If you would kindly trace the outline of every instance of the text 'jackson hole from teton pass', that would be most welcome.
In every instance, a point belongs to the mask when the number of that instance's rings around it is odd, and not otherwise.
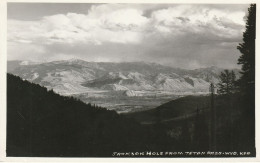
[[[118,4],[114,3],[104,4],[82,3],[11,3],[7,4],[7,134],[6,155],[12,157],[153,157],[255,157],[255,38],[256,4]]]

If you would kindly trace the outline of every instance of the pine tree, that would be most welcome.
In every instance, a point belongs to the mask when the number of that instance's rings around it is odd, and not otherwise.
[[[248,10],[248,15],[246,25],[246,29],[244,33],[243,34],[243,42],[238,45],[237,48],[242,54],[239,58],[237,63],[242,65],[242,69],[241,73],[242,75],[240,79],[239,80],[239,85],[242,93],[253,98],[254,97],[255,85],[255,42],[256,14],[256,4],[251,4]]]
[[[187,119],[185,117],[185,119],[182,125],[181,139],[180,140],[182,143],[182,148],[185,150],[189,150],[191,146],[191,139],[189,129],[189,124]]]
[[[205,114],[203,111],[201,114],[197,107],[197,111],[196,118],[194,124],[194,138],[193,143],[194,149],[199,149],[203,151],[205,151],[209,150],[209,144],[208,125],[205,118]]]
[[[239,89],[242,96],[240,104],[244,108],[243,115],[243,121],[246,121],[245,128],[245,132],[247,136],[248,141],[247,142],[247,146],[252,149],[255,149],[255,50],[256,28],[256,4],[251,4],[249,8],[248,9],[248,15],[247,19],[245,32],[243,34],[243,42],[238,45],[237,48],[242,54],[239,58],[237,63],[242,65],[241,72],[241,76],[239,80],[238,81]]]
[[[220,82],[218,84],[219,90],[218,88],[218,93],[224,95],[230,95],[230,94],[235,92],[236,88],[235,86],[236,78],[234,71],[223,70],[225,71],[223,73],[222,71],[219,77],[220,77]]]

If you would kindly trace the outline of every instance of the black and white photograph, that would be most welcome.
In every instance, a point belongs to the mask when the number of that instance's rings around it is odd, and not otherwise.
[[[248,2],[239,4],[198,3],[156,3],[96,3],[18,2],[7,2],[6,73],[6,157],[95,158],[256,158],[255,80],[256,10],[257,4]]]

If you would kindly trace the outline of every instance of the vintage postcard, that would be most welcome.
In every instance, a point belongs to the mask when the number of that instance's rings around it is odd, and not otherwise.
[[[256,27],[258,23],[257,8],[259,4],[254,1],[228,2],[214,2],[167,1],[163,2],[83,1],[72,2],[68,1],[6,1],[1,3],[3,23],[1,46],[3,54],[1,60],[1,76],[2,100],[1,109],[2,116],[1,125],[3,133],[1,140],[3,147],[1,152],[3,161],[28,161],[32,158],[42,162],[46,158],[56,161],[69,159],[73,161],[84,159],[131,159],[149,159],[154,158],[169,159],[205,159],[209,161],[217,159],[232,159],[257,161],[257,140],[256,105],[256,65],[257,38]]]

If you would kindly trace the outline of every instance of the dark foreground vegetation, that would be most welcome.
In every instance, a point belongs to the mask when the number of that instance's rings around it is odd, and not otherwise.
[[[18,77],[8,74],[7,119],[7,156],[32,156],[98,157],[111,157],[113,152],[146,151],[209,151],[210,147],[209,122],[210,122],[208,106],[210,100],[209,96],[189,96],[172,101],[152,111],[148,115],[153,116],[148,118],[144,117],[141,120],[153,122],[149,124],[144,124],[140,123],[139,119],[130,119],[138,116],[128,116],[118,115],[116,112],[84,103],[74,98],[61,96],[38,85],[22,80]],[[217,144],[216,151],[242,151],[251,152],[250,156],[254,156],[255,151],[254,144],[254,121],[246,108],[243,97],[234,94],[228,102],[223,95],[216,97],[217,119]],[[188,112],[181,112],[182,106],[188,106]]]
[[[38,85],[22,80],[18,77],[8,74],[7,79],[8,87],[7,98],[7,156],[95,156],[111,156],[112,152],[117,151],[142,151],[155,149],[159,149],[164,144],[157,144],[149,130],[136,122],[120,117],[115,111],[111,111],[85,103],[71,97],[66,97],[56,94],[52,91],[47,91],[47,89]],[[160,137],[165,137],[162,133]]]
[[[255,152],[255,127],[254,114],[250,110],[248,102],[248,98],[237,93],[235,93],[229,96],[223,95],[214,96],[214,100],[215,104],[214,107],[216,111],[216,148],[212,149],[210,140],[215,135],[211,135],[211,110],[210,106],[211,100],[210,96],[188,96],[171,101],[155,109],[151,110],[123,115],[126,117],[134,119],[145,126],[156,127],[160,128],[161,132],[165,132],[172,140],[172,148],[183,151],[249,151],[253,156]]]

